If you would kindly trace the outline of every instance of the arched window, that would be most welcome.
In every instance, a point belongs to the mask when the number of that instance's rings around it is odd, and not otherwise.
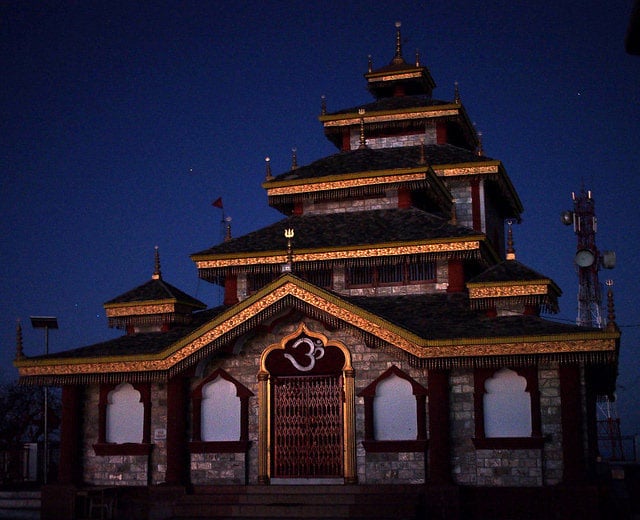
[[[219,376],[202,387],[201,416],[201,441],[236,441],[240,439],[240,399],[237,395],[237,387],[231,382]]]
[[[396,366],[392,366],[358,394],[364,398],[365,412],[365,438],[363,445],[367,451],[376,452],[396,452],[425,451],[427,442],[426,435],[426,400],[427,390]]]
[[[189,445],[191,453],[218,452],[228,452],[233,453],[246,452],[249,446],[248,435],[248,411],[249,397],[254,396],[252,392],[222,369],[218,369],[205,378],[192,392],[192,440]]]
[[[141,443],[143,438],[144,412],[144,406],[141,400],[141,394],[130,383],[122,383],[108,394],[106,412],[106,442],[111,443]]]
[[[373,406],[374,418],[374,440],[415,440],[417,436],[416,401],[411,383],[407,380],[392,374],[377,385]]]
[[[538,448],[542,446],[540,406],[537,367],[511,368],[504,367],[500,369],[479,369],[475,371],[475,424],[476,436],[474,440],[475,446],[481,449]]]
[[[124,382],[118,385],[114,384],[101,384],[98,408],[98,442],[93,446],[97,456],[113,455],[144,455],[150,453],[151,448],[150,437],[151,399],[150,387],[148,383],[132,383]]]

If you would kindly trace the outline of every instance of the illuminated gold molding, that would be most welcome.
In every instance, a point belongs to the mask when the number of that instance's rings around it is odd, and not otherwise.
[[[176,305],[175,301],[170,303],[159,304],[148,304],[142,305],[129,303],[125,304],[105,305],[106,316],[111,318],[112,317],[131,316],[132,314],[139,315],[161,314],[172,313],[176,310]]]
[[[330,261],[381,256],[393,256],[426,253],[437,253],[478,250],[480,246],[480,240],[465,240],[463,241],[449,241],[445,243],[427,243],[401,246],[393,245],[386,247],[374,247],[366,249],[355,248],[351,249],[345,248],[335,251],[310,252],[296,251],[294,258],[294,262]],[[206,254],[192,257],[198,269],[202,269],[269,264],[281,264],[286,262],[286,254],[265,251],[264,255],[258,256],[225,258],[225,255],[221,255],[216,259],[208,259]],[[219,255],[209,255],[214,258]]]
[[[437,109],[431,110],[424,110],[409,112],[405,111],[399,112],[377,113],[377,115],[371,115],[371,112],[363,117],[362,115],[355,113],[350,116],[344,114],[340,114],[341,119],[331,119],[326,116],[320,118],[325,127],[332,127],[351,126],[355,124],[359,124],[364,118],[364,124],[416,119],[424,119],[451,116],[459,115],[459,107],[447,109],[441,106]]]
[[[535,283],[535,284],[512,285],[498,286],[473,286],[470,284],[466,284],[469,291],[469,296],[471,299],[482,298],[510,297],[532,295],[544,295],[548,294],[548,284]]]
[[[433,165],[434,172],[439,175],[444,177],[470,175],[485,174],[494,174],[499,172],[500,161],[487,161],[487,162],[477,163],[470,163],[463,165],[458,164],[454,165]]]
[[[463,338],[432,340],[420,337],[376,315],[349,303],[334,295],[291,276],[286,275],[212,320],[159,354],[103,358],[100,363],[91,358],[32,360],[27,358],[14,361],[21,377],[60,375],[165,371],[287,296],[292,296],[309,305],[317,308],[353,326],[419,358],[472,357],[561,353],[615,352],[619,332],[596,331],[538,336]]]
[[[295,195],[294,194],[343,189],[372,185],[398,183],[425,180],[427,176],[424,170],[422,172],[412,174],[379,176],[337,181],[319,182],[311,183],[307,182],[290,186],[283,187],[267,188],[267,196]]]
[[[417,70],[400,74],[386,73],[387,72],[379,73],[369,73],[365,76],[370,83],[374,78],[375,82],[392,81],[390,80],[407,79],[420,78],[422,75],[422,70],[419,69]]]

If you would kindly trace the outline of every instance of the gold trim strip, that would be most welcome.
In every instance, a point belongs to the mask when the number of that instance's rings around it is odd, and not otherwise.
[[[442,109],[440,106],[440,109],[416,111],[417,112],[404,112],[389,113],[384,115],[364,116],[364,119],[360,114],[355,114],[351,117],[343,117],[342,119],[332,120],[321,119],[325,127],[331,127],[352,126],[359,123],[363,118],[365,124],[404,120],[434,118],[439,117],[454,116],[459,114],[459,108],[449,109]]]
[[[506,297],[532,295],[546,295],[548,292],[548,284],[524,284],[505,286],[498,285],[494,286],[473,286],[467,283],[467,287],[469,291],[469,298],[487,298]]]

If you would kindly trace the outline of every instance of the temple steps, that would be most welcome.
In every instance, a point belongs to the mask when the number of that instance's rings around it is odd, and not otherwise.
[[[192,494],[186,495],[174,503],[172,520],[221,520],[242,518],[255,520],[296,518],[310,520],[355,518],[377,520],[413,520],[421,517],[424,506],[423,486],[347,486],[317,485],[290,486],[284,485],[270,486],[235,486],[197,487]]]

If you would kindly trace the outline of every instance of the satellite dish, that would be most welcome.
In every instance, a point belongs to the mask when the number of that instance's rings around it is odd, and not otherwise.
[[[573,212],[571,211],[565,211],[561,213],[561,220],[564,225],[571,225],[573,222]]]
[[[602,261],[602,267],[606,269],[614,269],[616,262],[616,255],[615,251],[605,251],[601,253]]]
[[[587,249],[582,249],[577,252],[575,256],[575,263],[580,267],[589,267],[593,264],[595,260],[595,256],[593,252]]]

